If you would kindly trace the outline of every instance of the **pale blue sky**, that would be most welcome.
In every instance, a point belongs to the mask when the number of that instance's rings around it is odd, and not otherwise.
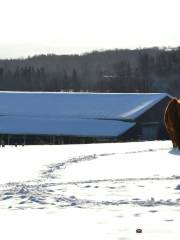
[[[180,30],[179,26],[180,20],[180,13],[179,15],[180,4],[180,0],[0,0],[1,6],[0,23],[0,58],[10,58],[31,56],[35,54],[50,53],[63,54],[88,52],[93,50],[123,48],[133,48],[157,46],[170,46],[174,47],[180,45]]]

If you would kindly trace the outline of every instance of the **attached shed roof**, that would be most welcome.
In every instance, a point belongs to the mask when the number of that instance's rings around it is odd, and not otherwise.
[[[163,93],[140,94],[138,93],[125,94],[117,93],[69,93],[25,92],[0,92],[0,133],[7,134],[38,134],[75,136],[98,137],[116,137],[122,134],[135,125],[134,123],[128,123],[122,121],[132,121],[168,95]]]
[[[106,137],[110,138],[113,137],[117,137],[122,134],[135,125],[134,123],[129,123],[120,121],[104,120],[82,119],[65,119],[41,118],[35,117],[31,118],[27,117],[0,117],[0,133],[5,134],[20,134],[45,135],[50,135],[48,134],[54,135],[71,136],[94,137]]]

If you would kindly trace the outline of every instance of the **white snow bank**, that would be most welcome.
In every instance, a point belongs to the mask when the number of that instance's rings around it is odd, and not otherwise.
[[[148,142],[104,144],[50,146],[40,146],[10,147],[0,148],[0,213],[1,239],[17,239],[21,240],[44,239],[59,239],[68,240],[77,239],[82,240],[87,239],[110,240],[155,240],[159,239],[168,240],[179,240],[179,213],[180,201],[179,194],[180,174],[180,152],[172,149],[171,141],[155,141]],[[143,232],[139,234],[135,233],[137,228],[141,228]]]
[[[98,144],[72,145],[66,145],[34,146],[17,146],[19,147],[7,146],[0,149],[0,183],[31,180],[38,177],[39,172],[48,164],[54,163],[63,162],[70,158],[90,156],[97,156],[93,162],[83,161],[77,165],[73,164],[68,167],[64,173],[72,180],[74,177],[80,179],[83,175],[89,178],[97,177],[102,179],[111,177],[130,177],[132,173],[132,177],[139,176],[145,176],[149,167],[149,173],[154,174],[158,172],[169,171],[172,175],[173,171],[179,172],[179,155],[170,154],[171,146],[170,141],[153,141],[151,142],[118,143]],[[82,169],[86,168],[86,171],[82,171],[78,172],[79,164],[81,164]],[[92,174],[86,174],[91,170]],[[151,173],[151,170],[157,170]],[[169,167],[165,167],[167,163]],[[72,172],[72,168],[74,168]]]

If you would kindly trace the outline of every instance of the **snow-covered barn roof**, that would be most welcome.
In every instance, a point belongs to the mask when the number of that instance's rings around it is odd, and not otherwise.
[[[85,136],[117,136],[122,134],[134,125],[133,123],[126,123],[121,121],[132,121],[168,95],[164,93],[144,93],[146,94],[132,93],[128,94],[122,93],[69,93],[25,92],[0,92],[0,133],[25,134],[54,134]]]
[[[0,92],[0,115],[11,116],[20,116],[59,117],[68,118],[95,119],[120,119],[125,120],[130,119],[134,119],[140,115],[148,109],[167,96],[167,94],[161,93],[141,94],[137,93],[127,94],[119,93],[115,94],[111,93],[58,93],[25,92]]]

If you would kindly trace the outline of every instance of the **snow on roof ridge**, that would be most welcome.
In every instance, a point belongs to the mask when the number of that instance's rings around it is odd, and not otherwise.
[[[163,92],[164,93],[159,92],[161,93],[153,93],[155,92],[148,93],[150,92],[146,93],[145,92],[143,93],[124,93],[118,92],[120,93],[116,92],[117,93],[111,92],[106,93],[98,92],[62,92],[64,91],[60,92],[52,92],[36,91],[32,92],[34,91],[0,91],[0,95],[1,93],[5,94],[3,93],[10,94],[18,94],[16,93],[21,94],[59,94],[80,95],[80,94],[84,95],[88,94],[97,95],[159,95],[172,96],[167,93]]]

